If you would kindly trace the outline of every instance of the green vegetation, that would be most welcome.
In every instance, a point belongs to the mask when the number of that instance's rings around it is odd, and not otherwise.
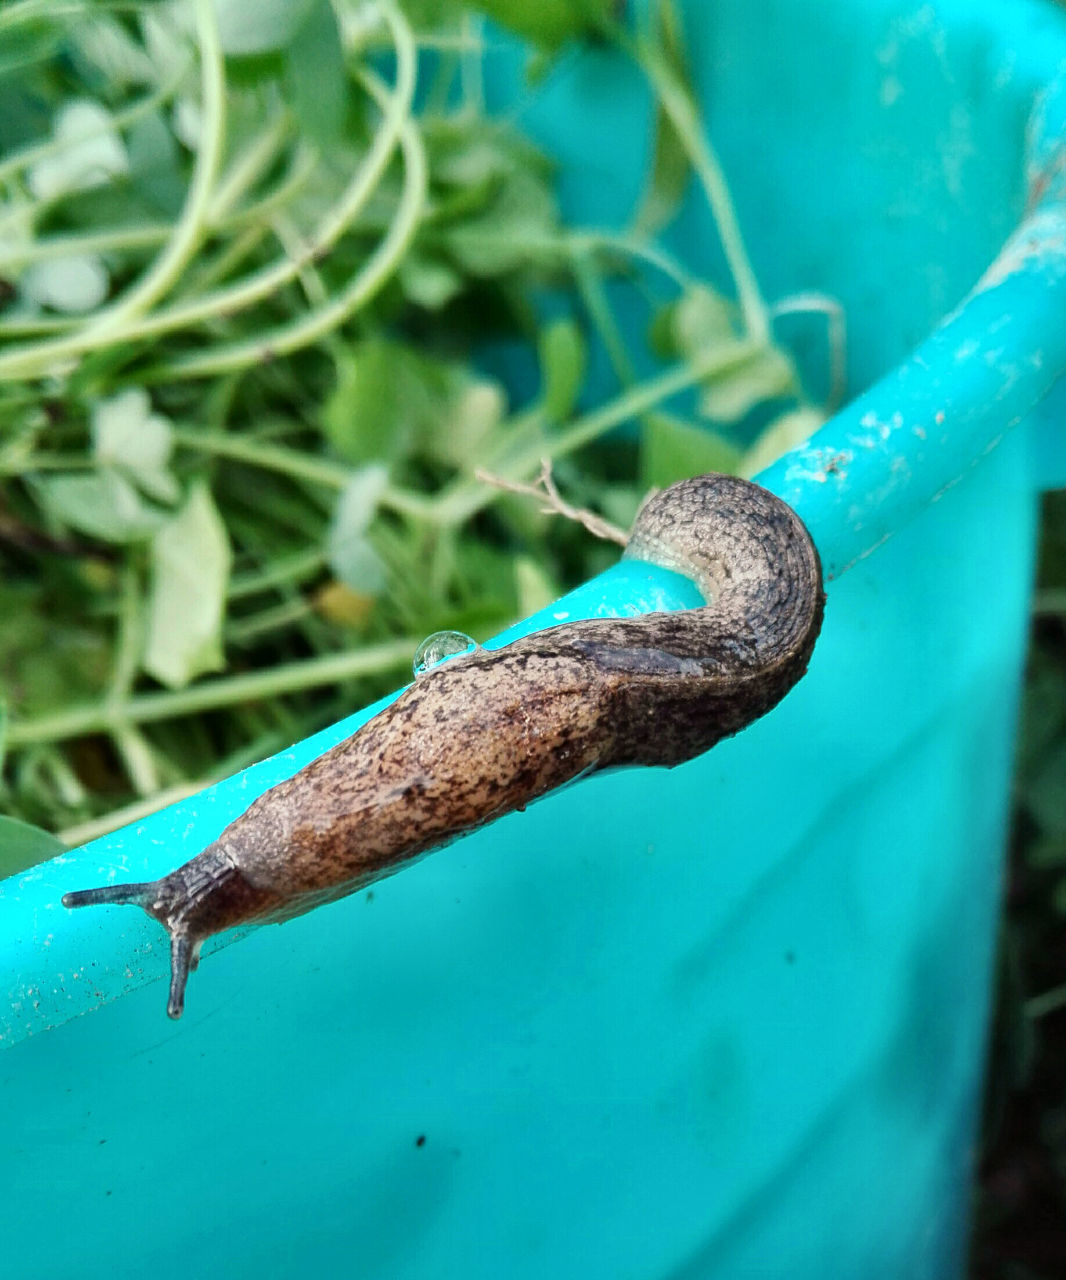
[[[722,175],[686,85],[678,20],[665,3],[645,30],[616,28],[611,4],[481,6],[538,44],[531,76],[573,38],[607,42],[641,69],[659,105],[650,183],[625,233],[570,226],[559,215],[551,165],[512,124],[485,111],[480,14],[460,5],[331,3],[22,3],[0,12],[0,579],[1,810],[77,843],[268,754],[403,681],[420,638],[443,628],[485,637],[611,562],[616,552],[474,473],[480,467],[511,483],[531,480],[546,457],[567,497],[626,528],[646,488],[707,468],[753,471],[820,424],[755,284]],[[655,239],[692,181],[710,203],[737,289],[735,303],[686,271]],[[2,872],[27,863],[35,851],[4,828]]]
[[[1066,1270],[1066,1114],[1062,1066],[1066,1052],[1066,766],[1066,491],[1045,497],[1038,588],[1015,781],[1016,800],[998,995],[986,1103],[985,1154],[973,1264],[974,1280],[1053,1280]]]

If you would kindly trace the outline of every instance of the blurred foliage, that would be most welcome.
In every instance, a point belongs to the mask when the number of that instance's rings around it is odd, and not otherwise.
[[[1066,1274],[1066,1028],[1066,592],[1066,490],[1047,495],[1044,501],[1038,583],[1015,777],[1015,805],[999,983],[986,1102],[984,1153],[972,1271],[973,1280],[1057,1280]]]
[[[396,685],[422,636],[449,629],[483,638],[610,563],[615,554],[576,527],[473,478],[478,467],[521,482],[550,457],[568,497],[627,527],[646,489],[707,468],[749,471],[812,431],[824,417],[772,335],[770,312],[740,269],[735,301],[676,262],[656,240],[689,186],[702,187],[717,217],[713,156],[685,81],[681,24],[667,0],[636,26],[616,26],[616,4],[426,3],[231,0],[52,7],[30,0],[0,16],[0,377],[0,759],[0,811],[78,842],[275,750]],[[481,61],[486,13],[532,41],[525,72],[540,77],[563,44],[589,37],[640,67],[658,101],[654,165],[629,231],[607,234],[564,224],[557,206],[552,165],[510,122],[486,113]],[[0,872],[26,863],[26,842],[0,841]],[[743,269],[744,249],[733,233],[722,241],[727,260]]]

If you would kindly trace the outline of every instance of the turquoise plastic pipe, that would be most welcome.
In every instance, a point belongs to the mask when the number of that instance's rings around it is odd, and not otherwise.
[[[827,622],[808,676],[771,716],[689,766],[591,778],[355,897],[207,955],[180,1025],[164,1018],[165,939],[139,912],[120,908],[67,914],[61,893],[105,880],[154,878],[201,847],[258,794],[364,723],[375,706],[192,799],[0,885],[0,1029],[6,1266],[18,1277],[353,1275],[364,1277],[787,1277],[940,1280],[962,1269],[1018,686],[1025,642],[1037,490],[1066,479],[1058,381],[1066,365],[1065,20],[1050,4],[986,0],[922,3],[719,0],[687,6],[691,62],[765,293],[772,299],[815,287],[843,302],[849,319],[849,385],[870,389],[760,478],[801,512],[821,548],[830,580]],[[559,158],[568,214],[587,223],[620,224],[646,173],[652,112],[638,78],[601,52],[565,59],[535,94],[516,87],[516,52],[504,43],[488,57],[488,85]],[[622,564],[517,629],[584,616],[693,605],[690,586],[649,566]],[[708,215],[694,196],[678,227],[675,249],[701,272],[720,268]]]

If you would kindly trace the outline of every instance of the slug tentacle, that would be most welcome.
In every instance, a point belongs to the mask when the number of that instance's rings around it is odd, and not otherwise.
[[[179,1019],[184,1009],[185,990],[189,973],[195,968],[198,962],[195,946],[186,935],[171,935],[171,977],[169,991],[167,1013],[173,1019]]]
[[[696,582],[708,604],[693,610],[567,623],[494,650],[479,649],[423,671],[413,685],[351,737],[258,799],[206,849],[159,881],[67,894],[66,906],[134,902],[163,924],[172,937],[172,968],[168,1013],[181,1016],[186,981],[206,937],[237,924],[285,919],[352,892],[430,851],[583,775],[618,765],[677,765],[745,727],[776,704],[805,672],[821,625],[824,602],[818,554],[803,524],[786,504],[759,486],[733,477],[709,475],[682,482],[652,497],[639,512],[625,554],[681,572]]]
[[[145,882],[129,884],[109,885],[86,890],[67,892],[62,899],[62,905],[68,908],[74,908],[93,905],[130,904],[144,906],[153,898],[158,882]]]
[[[118,885],[64,894],[63,905],[71,908],[99,904],[136,904],[166,929],[171,938],[171,981],[167,1013],[173,1018],[181,1017],[188,974],[197,968],[202,941],[214,934],[249,920],[263,917],[278,904],[275,895],[254,888],[217,841],[189,861],[158,881],[129,885]]]

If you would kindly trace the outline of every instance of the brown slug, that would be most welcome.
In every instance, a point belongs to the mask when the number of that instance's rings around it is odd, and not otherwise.
[[[819,556],[799,517],[782,500],[747,480],[709,474],[679,483],[651,497],[637,516],[624,556],[662,565],[692,578],[709,603],[697,609],[566,623],[490,651],[480,649],[434,666],[360,730],[290,778],[263,794],[199,854],[158,881],[66,893],[65,906],[134,902],[163,925],[171,937],[170,1017],[181,1016],[187,979],[206,937],[239,924],[283,920],[361,888],[429,851],[594,770],[620,765],[675,765],[700,754],[770,710],[804,674],[821,625],[824,603]]]

